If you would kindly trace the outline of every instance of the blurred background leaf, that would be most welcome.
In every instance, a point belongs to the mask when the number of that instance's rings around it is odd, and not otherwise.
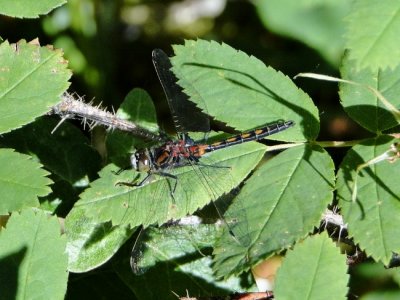
[[[347,29],[345,37],[346,39],[346,46],[350,50],[350,59],[356,61],[355,66],[357,71],[364,68],[368,68],[373,72],[377,72],[381,69],[393,69],[399,67],[400,57],[397,41],[400,33],[400,21],[397,16],[400,11],[400,2],[388,0],[377,1],[371,0],[355,1],[350,14],[346,17]]]
[[[267,1],[259,0],[254,1],[258,13],[265,26],[273,32],[299,41],[316,50],[329,62],[335,66],[339,65],[343,53],[344,43],[343,36],[344,32],[343,19],[350,11],[351,3],[345,0],[334,1],[318,0],[302,0],[298,1],[284,0],[271,0]]]

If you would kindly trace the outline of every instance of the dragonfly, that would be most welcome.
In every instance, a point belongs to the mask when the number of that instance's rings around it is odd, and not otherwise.
[[[162,177],[173,181],[169,186],[169,193],[174,203],[176,188],[187,183],[181,183],[181,177],[172,172],[183,167],[191,167],[206,191],[210,196],[211,200],[216,200],[221,194],[218,185],[219,176],[215,176],[221,172],[226,173],[230,171],[228,166],[214,164],[204,159],[208,154],[240,144],[259,140],[271,135],[281,132],[293,126],[295,122],[281,120],[263,127],[238,134],[228,138],[211,143],[196,142],[190,137],[189,132],[199,132],[208,133],[210,129],[210,119],[208,115],[197,107],[182,90],[177,83],[177,78],[171,70],[172,66],[169,58],[160,48],[152,51],[152,58],[155,69],[167,99],[177,134],[178,139],[165,139],[162,145],[138,150],[130,158],[132,168],[139,173],[146,173],[145,177],[139,181],[121,182],[117,184],[138,188],[146,186],[155,177]],[[153,195],[149,195],[155,206],[163,206],[158,200],[154,200],[166,195],[164,191],[158,191]],[[210,177],[211,172],[215,175]]]

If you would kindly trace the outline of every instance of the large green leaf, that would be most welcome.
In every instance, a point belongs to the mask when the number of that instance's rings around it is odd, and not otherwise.
[[[294,1],[290,0],[257,0],[252,2],[254,2],[261,20],[268,29],[279,34],[290,37],[308,45],[310,47],[315,49],[333,65],[338,65],[340,58],[343,53],[344,43],[343,37],[344,31],[343,19],[347,14],[350,9],[350,5],[349,1],[343,0],[338,1],[316,0],[311,1],[307,0]]]
[[[357,166],[370,160],[388,150],[394,141],[392,137],[386,136],[381,136],[374,139],[367,140],[349,150],[340,167],[338,174],[337,188],[339,203],[344,220],[348,225],[349,235],[354,238],[354,241],[370,256],[388,265],[393,253],[400,253],[400,241],[397,236],[400,236],[400,229],[398,225],[398,217],[400,214],[400,187],[398,177],[400,170],[400,165],[397,163],[391,163],[384,161],[375,164],[361,170],[357,179],[357,197],[356,202],[352,202],[352,196]]]
[[[68,79],[70,78],[71,74],[67,68],[67,63],[62,56],[62,51],[54,49],[50,47],[40,47],[40,45],[25,43],[27,42],[22,40],[16,44],[11,45],[7,42],[0,44],[0,66],[0,133],[4,133],[16,128],[20,127],[32,121],[37,117],[42,115],[49,111],[49,108],[60,101],[61,94],[66,90],[69,85]]]
[[[211,249],[221,231],[221,225],[208,225],[195,223],[172,225],[160,228],[148,228],[134,244],[130,261],[132,269],[126,268],[129,264],[128,259],[121,261],[117,272],[134,292],[138,299],[176,299],[176,295],[183,296],[189,295],[204,296],[224,296],[235,292],[248,290],[251,283],[235,278],[223,281],[217,281],[213,274],[211,267]]]
[[[134,230],[129,230],[124,227],[112,227],[110,222],[106,223],[102,223],[94,222],[85,216],[83,210],[75,209],[67,217],[65,223],[65,231],[67,235],[67,246],[66,250],[69,257],[69,271],[77,273],[86,272],[103,264],[110,259],[130,236]]]
[[[284,151],[260,167],[246,183],[241,192],[225,215],[228,223],[233,223],[231,230],[235,236],[236,240],[231,237],[231,233],[227,232],[215,250],[215,263],[214,268],[219,276],[224,276],[239,273],[281,250],[289,247],[309,233],[314,227],[319,225],[321,217],[327,206],[333,199],[334,173],[334,165],[329,155],[321,147],[304,145]]]
[[[0,231],[0,287],[2,299],[64,299],[64,295],[66,291],[68,278],[67,265],[67,256],[65,252],[66,243],[64,238],[60,236],[60,225],[56,217],[50,217],[42,211],[35,211],[28,209],[20,213],[14,213],[9,220],[6,228]]]
[[[52,182],[46,177],[49,173],[41,169],[41,165],[36,162],[29,156],[17,153],[10,149],[0,149],[0,165],[2,166],[0,169],[0,189],[1,193],[0,210],[0,215],[3,215],[13,211],[19,210],[25,207],[34,207],[39,206],[37,196],[44,196],[50,193],[50,188],[47,186]]]
[[[395,117],[391,111],[370,91],[359,86],[342,83],[340,86],[340,96],[342,105],[351,118],[370,131],[377,133],[398,125]],[[378,90],[393,106],[400,107],[400,97],[397,96],[400,94],[400,66],[394,69],[390,69],[375,71],[368,69],[357,71],[356,65],[356,61],[350,59],[348,53],[346,53],[341,69],[341,74],[343,79],[354,81],[361,84],[367,85]]]
[[[400,34],[400,1],[384,0],[379,1],[373,0],[364,0],[362,1],[355,1],[351,13],[347,16],[348,26],[346,35],[346,48],[350,49],[350,59],[356,61],[356,68],[359,69],[368,67],[376,74],[380,69],[395,68],[399,65],[400,57],[400,53],[397,41]]]
[[[191,100],[196,103],[198,107],[208,114],[236,129],[242,131],[261,126],[279,120],[293,120],[297,125],[293,129],[268,137],[273,140],[292,141],[302,141],[316,138],[319,130],[319,121],[317,109],[308,96],[302,91],[286,76],[270,67],[266,67],[264,63],[254,57],[232,48],[225,44],[199,40],[195,41],[186,41],[184,46],[173,46],[176,56],[172,58],[173,70],[179,79],[178,83],[184,88],[184,92],[189,95]]]
[[[326,234],[322,234],[308,238],[303,242],[295,245],[294,249],[288,251],[282,265],[278,271],[276,279],[276,286],[274,292],[275,299],[318,300],[323,299],[328,300],[347,299],[346,296],[348,292],[347,286],[349,277],[347,273],[346,256],[340,254],[340,250]]]
[[[122,186],[115,186],[120,182],[130,182],[138,174],[133,171],[126,171],[118,176],[114,172],[119,170],[116,166],[110,165],[102,170],[100,174],[100,179],[96,180],[81,196],[81,200],[76,203],[75,207],[84,209],[88,216],[101,223],[112,220],[113,225],[126,224],[133,226],[157,223],[161,224],[171,219],[177,219],[192,213],[204,205],[230,191],[240,183],[258,163],[265,151],[265,146],[257,143],[248,143],[214,152],[201,159],[199,165],[175,168],[164,171],[177,176],[177,180],[163,176],[153,175],[153,180],[141,186],[136,187]],[[141,181],[146,174],[142,174],[137,182]]]
[[[66,0],[42,0],[38,1],[24,0],[11,1],[5,0],[0,0],[0,14],[8,15],[12,17],[29,18],[36,18],[40,15],[46,14],[55,8],[58,7],[67,2]]]

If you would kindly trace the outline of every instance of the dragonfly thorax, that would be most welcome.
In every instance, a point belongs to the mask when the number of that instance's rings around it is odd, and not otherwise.
[[[184,140],[178,140],[177,142],[169,141],[160,147],[156,147],[148,149],[144,149],[138,150],[135,154],[131,156],[131,164],[133,168],[137,171],[142,172],[154,172],[158,170],[162,170],[183,165],[188,165],[187,161],[192,155],[191,150],[190,152],[191,147],[187,145]]]

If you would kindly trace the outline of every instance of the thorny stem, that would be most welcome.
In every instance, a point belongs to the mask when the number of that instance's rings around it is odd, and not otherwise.
[[[58,125],[53,129],[52,133],[56,130],[59,125],[67,119],[80,119],[85,123],[83,124],[89,123],[91,129],[97,124],[105,126],[109,129],[118,129],[126,132],[130,132],[146,140],[163,141],[163,139],[161,135],[151,132],[148,130],[127,120],[119,118],[118,116],[113,113],[107,111],[99,106],[92,106],[91,103],[84,103],[82,97],[68,93],[64,93],[61,97],[61,102],[51,108],[51,111],[47,114],[54,114],[58,115],[62,118]]]

